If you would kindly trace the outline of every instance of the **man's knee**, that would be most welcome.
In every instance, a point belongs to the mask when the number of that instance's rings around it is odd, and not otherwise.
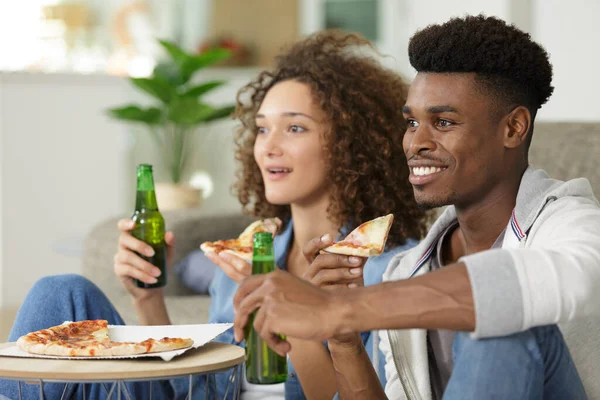
[[[536,364],[543,365],[543,358],[537,340],[535,332],[532,330],[525,331],[506,336],[481,339],[473,339],[468,332],[457,332],[453,345],[453,354],[454,362],[460,362],[463,358],[476,359],[481,361],[485,359],[498,362],[507,361],[511,359],[516,360],[532,362]]]

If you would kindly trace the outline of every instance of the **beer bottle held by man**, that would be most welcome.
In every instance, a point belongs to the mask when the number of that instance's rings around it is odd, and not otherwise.
[[[161,273],[157,278],[157,282],[153,284],[148,284],[135,279],[136,286],[140,288],[155,288],[164,287],[167,283],[167,247],[165,241],[165,224],[164,219],[158,208],[155,192],[152,166],[148,164],[140,164],[137,168],[137,185],[135,210],[131,219],[135,222],[135,227],[131,232],[132,236],[150,245],[154,251],[154,255],[150,257],[137,253],[142,258],[159,268]]]
[[[246,329],[245,341],[246,347],[246,378],[249,383],[256,384],[272,384],[285,382],[287,377],[287,358],[279,355],[269,348],[253,327],[254,318],[256,314],[256,310],[252,315]],[[272,233],[266,232],[258,232],[254,234],[253,251],[252,274],[265,274],[274,271],[276,267],[275,264]]]

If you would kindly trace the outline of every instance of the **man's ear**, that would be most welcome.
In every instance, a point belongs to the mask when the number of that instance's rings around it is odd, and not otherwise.
[[[531,124],[531,115],[528,109],[523,106],[518,106],[509,113],[506,117],[506,128],[504,138],[504,144],[505,148],[516,148],[525,142],[529,133]]]

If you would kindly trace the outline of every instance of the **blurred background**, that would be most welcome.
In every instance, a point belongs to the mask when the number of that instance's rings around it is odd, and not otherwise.
[[[600,56],[594,44],[600,39],[600,2],[593,0],[291,0],[7,0],[0,2],[0,308],[17,308],[34,281],[47,274],[80,272],[82,244],[91,227],[111,217],[131,214],[135,192],[135,165],[143,161],[155,164],[156,181],[192,187],[200,201],[197,212],[209,215],[222,215],[240,212],[238,202],[230,193],[235,168],[232,139],[235,123],[227,118],[205,118],[186,125],[188,162],[175,183],[162,154],[166,149],[153,143],[152,123],[129,124],[107,114],[108,109],[133,103],[148,107],[161,97],[152,84],[153,71],[168,54],[156,39],[170,42],[194,58],[218,48],[228,49],[230,57],[198,69],[187,85],[206,89],[199,107],[211,107],[210,112],[230,106],[235,100],[235,92],[269,64],[280,47],[310,33],[331,27],[360,32],[375,43],[386,56],[381,61],[410,79],[415,75],[407,60],[408,39],[417,29],[467,13],[496,15],[527,31],[549,51],[554,68],[556,92],[537,118],[544,121],[600,121],[597,102],[600,85],[596,72]],[[126,118],[153,118],[137,109],[139,115]],[[128,78],[142,78],[133,84]]]

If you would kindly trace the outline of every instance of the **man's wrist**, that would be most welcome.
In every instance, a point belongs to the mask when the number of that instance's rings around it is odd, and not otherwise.
[[[360,332],[360,314],[362,293],[362,289],[348,289],[333,294],[333,312],[335,324],[334,327],[334,335],[346,334],[354,332]]]

